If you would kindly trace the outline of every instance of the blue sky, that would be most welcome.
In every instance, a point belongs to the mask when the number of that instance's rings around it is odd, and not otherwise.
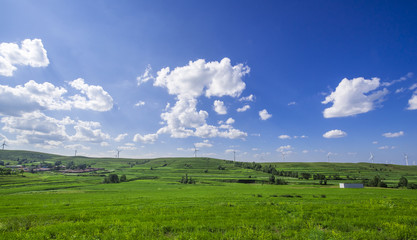
[[[354,162],[373,161],[383,163],[405,164],[404,152],[408,157],[409,165],[417,161],[416,139],[417,101],[417,3],[412,1],[208,1],[22,1],[0,0],[0,140],[6,141],[6,149],[24,149],[71,155],[76,151],[81,155],[114,157],[118,148],[122,157],[193,156],[196,145],[199,156],[233,159],[234,150],[238,161],[315,161]]]

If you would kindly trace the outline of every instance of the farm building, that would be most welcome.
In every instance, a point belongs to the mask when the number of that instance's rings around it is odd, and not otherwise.
[[[339,187],[342,188],[362,188],[364,187],[363,184],[359,183],[339,183]]]

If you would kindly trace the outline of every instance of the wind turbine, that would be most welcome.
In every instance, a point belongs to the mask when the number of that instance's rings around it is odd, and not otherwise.
[[[117,158],[119,158],[120,151],[121,153],[122,151],[123,150],[116,149],[117,153]]]
[[[75,150],[75,152],[74,156],[77,156],[77,150]]]
[[[374,154],[373,156],[372,152],[370,152],[370,156],[369,160],[373,163],[374,163]]]
[[[285,155],[284,151],[281,151],[282,161],[285,161]]]
[[[6,142],[4,141],[2,145],[2,150],[4,150],[4,147],[7,146]]]
[[[197,155],[198,150],[199,151],[194,144],[194,156],[196,159]]]
[[[404,153],[404,155],[403,153],[404,157],[407,167],[409,165],[408,162],[408,155]]]
[[[327,157],[328,162],[330,162],[330,158],[331,152],[328,152]]]

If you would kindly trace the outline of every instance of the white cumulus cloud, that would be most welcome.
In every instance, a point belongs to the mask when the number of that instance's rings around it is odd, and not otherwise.
[[[223,115],[227,114],[227,110],[226,106],[225,106],[223,101],[217,100],[215,100],[213,106],[213,108],[218,114]]]
[[[128,137],[128,133],[122,133],[124,134],[119,134],[114,140],[117,142],[119,142],[123,140],[127,135]]]
[[[225,121],[227,122],[225,123],[230,125],[234,123],[236,121],[232,118],[229,118]]]
[[[174,106],[169,105],[161,115],[164,126],[157,131],[157,134],[169,134],[175,138],[184,138],[192,136],[202,137],[244,138],[247,134],[239,130],[232,128],[222,131],[219,127],[207,124],[206,119],[209,117],[207,111],[197,109],[197,99],[203,95],[209,98],[213,96],[216,97],[228,96],[233,97],[239,97],[241,93],[245,88],[245,84],[242,79],[251,70],[243,64],[231,65],[230,59],[225,58],[220,61],[207,62],[202,59],[194,61],[190,61],[188,65],[182,67],[178,67],[172,70],[168,67],[162,69],[158,72],[154,82],[154,86],[165,87],[170,95],[176,95],[177,101]],[[216,99],[217,110],[219,114],[225,114],[226,110],[222,101]]]
[[[158,135],[156,134],[151,134],[143,135],[143,136],[140,134],[136,134],[133,139],[134,142],[151,143],[153,143],[158,139]]]
[[[254,96],[255,95],[251,94],[250,95],[246,97],[242,97],[238,100],[241,101],[250,101],[250,102],[254,101]]]
[[[199,148],[206,147],[210,147],[214,146],[208,141],[210,140],[205,140],[202,142],[197,143],[193,144],[195,145],[195,147]]]
[[[277,137],[280,139],[291,139],[291,136],[287,135],[281,135]]]
[[[264,110],[259,111],[259,115],[261,119],[262,120],[266,120],[272,117],[272,115],[268,113],[266,109],[262,109]]]
[[[113,106],[113,99],[101,86],[91,85],[86,84],[82,78],[77,79],[68,83],[75,89],[80,90],[83,95],[79,95],[71,96],[73,106],[80,109],[84,109],[98,111],[106,111],[110,110]]]
[[[368,112],[376,108],[377,104],[383,101],[383,97],[388,94],[388,89],[376,90],[381,86],[379,78],[373,78],[370,80],[360,77],[349,80],[350,79],[345,78],[341,81],[336,89],[322,101],[322,104],[334,103],[331,107],[325,109],[323,113],[324,117],[327,118],[353,116],[359,114]]]
[[[395,132],[393,133],[389,132],[381,134],[385,137],[390,138],[394,138],[399,137],[404,135],[404,132],[402,131],[398,131],[400,132]]]
[[[333,130],[331,130],[323,134],[323,137],[326,138],[341,138],[347,136],[347,133],[341,130],[337,129]]]
[[[52,83],[47,82],[43,83],[38,83],[32,80],[23,85],[17,85],[16,87],[12,87],[5,85],[0,85],[0,115],[8,115],[17,116],[27,112],[30,112],[46,110],[71,110],[72,108],[76,108],[99,111],[106,111],[111,109],[113,105],[113,101],[110,95],[100,86],[91,86],[87,84],[86,85],[82,79],[78,79],[69,83],[83,94],[79,95],[64,97],[67,92],[66,88],[54,86]]]
[[[237,109],[236,111],[239,112],[244,112],[248,110],[249,108],[250,110],[250,106],[249,105],[245,105],[242,107]]]
[[[17,69],[16,65],[19,65],[35,67],[45,67],[49,65],[49,60],[47,56],[47,51],[45,50],[41,39],[26,39],[21,42],[21,46],[15,43],[0,43],[0,75],[5,76],[12,76],[14,71]]]

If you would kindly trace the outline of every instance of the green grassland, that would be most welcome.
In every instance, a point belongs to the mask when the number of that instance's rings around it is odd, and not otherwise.
[[[329,180],[327,185],[319,185],[317,180],[302,180],[297,178],[281,177],[290,183],[286,185],[266,184],[271,174],[240,167],[232,161],[207,158],[175,158],[141,159],[68,157],[42,153],[0,150],[0,160],[17,166],[17,159],[28,159],[32,164],[61,162],[65,164],[71,161],[106,169],[98,172],[71,174],[55,172],[26,173],[22,175],[0,176],[0,239],[417,239],[417,190],[394,188],[402,175],[413,183],[417,183],[417,167],[411,166],[359,163],[262,163],[263,167],[271,165],[278,170],[317,173],[328,176],[336,174],[343,178],[350,176],[349,182],[360,182],[362,178],[371,178],[379,174],[390,188],[339,189],[337,184],[348,180]],[[112,184],[102,184],[104,177],[111,173],[127,176],[127,182]],[[181,184],[180,180],[186,174],[195,180],[195,184]],[[251,184],[237,183],[243,179],[255,181]]]

